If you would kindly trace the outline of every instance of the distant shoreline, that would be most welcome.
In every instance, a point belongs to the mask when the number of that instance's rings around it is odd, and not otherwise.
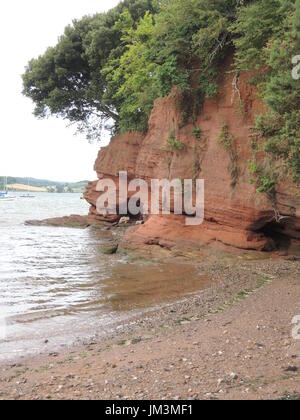
[[[81,191],[76,190],[72,191],[50,191],[45,189],[32,187],[29,187],[29,190],[27,186],[22,189],[20,188],[11,188],[11,186],[8,186],[8,189],[9,193],[30,193],[49,194],[81,194],[81,196],[84,192],[84,190],[79,190]]]
[[[61,193],[65,192],[74,193],[82,193],[85,191],[88,181],[85,180],[77,182],[59,182],[47,180],[31,178],[31,177],[26,178],[16,177],[6,177],[0,176],[0,190],[8,189],[9,191],[16,192],[30,192],[35,193],[40,192]]]
[[[22,184],[11,184],[7,186],[7,187],[9,191],[22,192],[48,192],[48,190],[46,188],[30,186]]]

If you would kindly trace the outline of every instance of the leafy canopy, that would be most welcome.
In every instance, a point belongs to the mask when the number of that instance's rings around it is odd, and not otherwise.
[[[261,76],[257,78],[260,95],[266,104],[269,111],[257,117],[256,124],[256,132],[257,138],[263,141],[262,146],[268,157],[265,169],[261,167],[262,179],[267,177],[263,172],[270,172],[271,165],[272,176],[267,178],[276,180],[289,173],[295,182],[300,183],[300,81],[292,78],[292,58],[300,54],[300,0],[295,1],[285,0],[260,0],[240,9],[236,21],[233,26],[234,40],[236,55],[236,65],[243,70],[263,69]],[[276,189],[276,183],[272,182],[273,188]]]
[[[48,49],[44,55],[30,61],[23,77],[24,85],[24,94],[32,99],[35,104],[35,116],[43,118],[52,114],[78,124],[79,131],[87,131],[88,138],[98,137],[102,126],[109,124],[113,132],[129,130],[146,130],[149,117],[155,98],[169,94],[173,86],[178,86],[182,91],[191,93],[200,68],[202,72],[200,84],[203,95],[213,95],[217,90],[215,65],[220,62],[230,42],[227,29],[234,18],[233,11],[237,0],[125,0],[106,14],[98,14],[75,21],[65,29],[56,46]]]
[[[41,119],[51,115],[58,116],[78,125],[79,131],[86,131],[88,138],[98,137],[103,126],[108,122],[113,131],[118,129],[120,117],[121,103],[106,95],[107,87],[107,81],[101,71],[111,57],[120,58],[126,50],[126,45],[121,39],[122,33],[116,24],[125,10],[130,14],[136,26],[147,10],[154,12],[155,1],[147,0],[125,0],[109,12],[85,17],[80,20],[76,20],[64,30],[64,34],[60,37],[56,46],[50,48],[41,56],[30,61],[23,76],[24,94],[33,100],[35,107],[34,114]]]

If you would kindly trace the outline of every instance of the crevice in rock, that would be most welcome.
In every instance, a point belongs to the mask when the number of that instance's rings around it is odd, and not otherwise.
[[[285,227],[284,223],[279,223],[275,221],[271,221],[273,222],[266,223],[262,228],[258,230],[258,232],[263,234],[274,242],[274,245],[277,250],[283,250],[288,251],[291,245],[291,238],[285,234]]]

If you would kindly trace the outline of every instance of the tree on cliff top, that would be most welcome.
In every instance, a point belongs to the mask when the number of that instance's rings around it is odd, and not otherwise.
[[[119,125],[120,103],[105,95],[107,88],[107,82],[100,72],[110,57],[118,58],[125,52],[126,46],[121,39],[122,34],[116,24],[125,9],[129,12],[135,25],[144,17],[146,11],[154,12],[156,1],[146,0],[125,0],[109,12],[85,17],[80,20],[74,20],[72,24],[67,27],[55,47],[48,48],[44,55],[30,61],[23,76],[23,94],[32,99],[35,104],[34,114],[41,119],[51,115],[55,115],[76,124],[79,131],[85,131],[89,139],[98,137],[104,124],[110,123],[113,130],[117,130]]]
[[[175,84],[183,91],[191,91],[194,68],[202,60],[207,62],[200,63],[205,69],[202,86],[204,93],[212,94],[216,92],[214,65],[222,58],[222,50],[227,42],[228,24],[234,19],[237,0],[125,0],[106,14],[98,14],[75,21],[65,29],[56,46],[48,49],[44,55],[30,61],[23,77],[24,87],[23,93],[35,102],[35,115],[40,118],[55,115],[77,124],[79,130],[87,132],[88,138],[99,137],[102,126],[109,123],[113,132],[125,130],[147,130],[147,123],[155,98],[168,94]],[[207,55],[210,59],[204,60]]]

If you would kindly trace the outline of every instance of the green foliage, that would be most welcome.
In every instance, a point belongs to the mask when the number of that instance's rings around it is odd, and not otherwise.
[[[192,134],[196,139],[196,140],[200,141],[202,138],[203,134],[201,128],[197,126],[197,127],[194,128],[192,132]]]
[[[174,132],[173,130],[168,139],[168,150],[173,153],[175,151],[183,151],[185,148],[185,144],[179,140],[175,138],[175,130]]]
[[[295,5],[295,12],[292,19],[293,28],[295,32],[297,38],[299,39],[300,37],[300,0],[296,0]]]
[[[236,50],[236,63],[239,69],[247,70],[252,69],[259,69],[264,63],[264,57],[262,53],[263,48],[265,48],[271,36],[279,30],[285,15],[282,12],[281,4],[280,0],[261,0],[251,2],[247,7],[240,7],[237,15],[237,19],[233,24],[231,28],[234,38],[234,43]]]
[[[221,132],[219,138],[219,142],[224,148],[228,153],[230,158],[230,163],[229,170],[231,175],[232,181],[231,185],[233,189],[237,185],[239,176],[238,158],[238,154],[237,150],[236,141],[233,135],[230,134],[228,125],[224,124],[222,127]]]
[[[260,179],[260,184],[257,190],[260,193],[266,193],[269,195],[273,195],[275,190],[276,185],[276,181],[272,175],[270,174],[264,174]]]
[[[276,188],[277,178],[276,173],[273,166],[267,165],[264,167],[256,162],[257,161],[251,160],[253,161],[249,161],[249,170],[252,175],[254,175],[254,179],[251,182],[256,184],[257,188],[257,192],[262,194],[266,194],[267,196],[274,205],[276,204]]]
[[[276,189],[277,177],[276,172],[272,164],[260,165],[254,160],[250,160],[249,163],[249,172],[255,177],[251,181],[251,183],[255,183],[257,187],[256,191],[261,194],[266,194],[269,199],[275,207],[276,201]]]
[[[194,164],[192,170],[192,176],[193,182],[196,182],[197,179],[200,171],[201,171],[201,164],[198,155],[195,155],[195,159]]]
[[[170,174],[171,169],[172,161],[170,157],[169,156],[166,160],[166,162],[168,170],[169,176]]]
[[[236,23],[233,25],[236,38],[234,42],[236,49],[236,63],[239,68],[246,69],[265,69],[257,79],[261,97],[269,108],[269,112],[256,118],[255,131],[255,138],[263,141],[263,149],[271,160],[273,173],[261,174],[258,190],[274,195],[276,181],[284,167],[286,172],[296,183],[300,184],[300,85],[299,80],[294,80],[292,76],[292,58],[300,53],[300,1],[284,0],[262,0],[252,2],[246,7],[240,9]]]
[[[173,86],[177,86],[184,92],[190,92],[190,97],[197,89],[201,91],[202,99],[205,95],[212,97],[218,92],[217,77],[217,69],[230,45],[230,37],[228,31],[232,17],[232,13],[237,3],[233,0],[185,0],[170,0],[161,2],[161,11],[156,17],[155,37],[156,41],[156,60],[159,65],[156,77],[160,92],[164,96],[170,93]]]
[[[253,79],[269,112],[257,118],[252,141],[253,152],[258,144],[263,144],[263,150],[271,161],[275,172],[274,179],[278,178],[280,167],[284,167],[295,182],[300,183],[300,82],[292,78],[292,57],[300,55],[300,0],[125,0],[109,12],[87,16],[75,21],[65,29],[56,46],[49,48],[43,55],[30,61],[23,76],[24,94],[33,100],[35,107],[35,115],[40,118],[55,115],[77,125],[79,131],[86,131],[88,139],[99,138],[102,128],[110,128],[113,133],[135,130],[147,131],[149,116],[156,98],[168,95],[174,87],[181,116],[180,128],[190,122],[195,124],[206,97],[214,97],[218,92],[218,81],[226,55],[234,53],[236,70],[256,70]],[[238,180],[237,151],[233,137],[224,126],[219,139],[230,155],[233,187]],[[269,193],[273,186],[272,179],[261,177],[261,189]],[[169,149],[180,150],[185,146],[174,137],[169,140]],[[194,136],[199,140],[201,133],[195,131]]]
[[[252,175],[259,175],[260,171],[260,167],[259,166],[255,161],[251,160],[249,162],[249,170]]]
[[[226,124],[225,123],[222,127],[221,132],[219,138],[219,142],[226,150],[227,151],[231,151],[233,143],[233,137],[230,135],[228,125]]]
[[[152,80],[154,74],[157,67],[158,66],[149,59],[149,52],[153,45],[153,17],[148,11],[135,28],[134,22],[129,11],[125,11],[121,16],[115,26],[120,29],[122,34],[121,41],[127,44],[126,50],[122,56],[118,58],[111,58],[103,69],[102,74],[107,82],[107,91],[104,96],[108,100],[112,99],[121,104],[119,116],[120,120],[119,128],[121,132],[133,130],[142,131],[146,131],[150,113],[153,107],[154,99],[159,96],[159,92]]]
[[[44,55],[30,61],[23,76],[24,94],[35,102],[35,115],[41,119],[53,114],[67,120],[72,124],[77,124],[79,131],[86,131],[89,140],[99,136],[102,128],[111,128],[112,132],[131,130],[146,131],[149,117],[155,98],[169,94],[173,86],[177,86],[183,94],[182,98],[192,98],[197,89],[201,91],[201,95],[196,94],[192,105],[184,112],[183,123],[196,113],[199,96],[202,104],[204,95],[213,96],[217,91],[217,67],[229,45],[228,27],[233,18],[232,11],[236,5],[236,0],[160,0],[125,0],[107,13],[97,14],[76,20],[65,29],[56,46],[48,49]]]
[[[34,113],[37,117],[44,118],[50,115],[59,116],[78,126],[79,131],[85,131],[89,139],[99,136],[102,127],[108,124],[114,132],[118,130],[122,105],[122,100],[118,101],[113,96],[107,97],[107,81],[101,72],[111,57],[118,59],[127,51],[126,43],[121,40],[122,32],[116,24],[120,19],[124,11],[128,10],[135,26],[147,11],[154,13],[157,6],[157,1],[143,0],[125,0],[106,14],[97,14],[73,21],[72,25],[68,26],[55,47],[48,49],[44,55],[30,61],[23,76],[24,94],[33,100],[35,107]]]
[[[173,86],[177,86],[183,91],[189,90],[189,75],[188,71],[184,69],[180,71],[177,64],[177,60],[176,56],[172,55],[168,57],[163,63],[157,67],[157,71],[155,75],[155,82],[159,90],[161,96],[167,96],[170,92]]]
[[[197,122],[197,118],[201,111],[203,107],[203,100],[204,102],[203,92],[199,89],[189,90],[183,91],[178,89],[174,92],[176,99],[176,109],[180,112],[181,118],[179,122],[179,128],[182,128],[188,124],[192,121],[195,126]]]

